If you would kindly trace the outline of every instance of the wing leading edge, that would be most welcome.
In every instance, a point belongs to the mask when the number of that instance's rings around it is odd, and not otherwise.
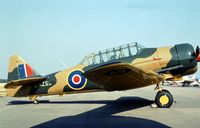
[[[147,71],[131,65],[130,64],[120,63],[116,63],[118,64],[113,64],[107,65],[92,69],[88,71],[83,74],[85,77],[99,85],[102,88],[107,91],[121,90],[125,90],[143,87],[158,83],[164,80],[164,78],[156,73],[152,71]]]

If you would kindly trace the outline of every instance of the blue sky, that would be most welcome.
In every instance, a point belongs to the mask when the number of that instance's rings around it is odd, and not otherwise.
[[[169,45],[173,45],[179,43],[190,43],[195,47],[200,41],[200,7],[199,9],[200,1],[194,0],[168,0],[166,1],[156,0],[87,0],[18,0],[0,0],[0,73],[0,78],[7,78],[8,58],[14,54],[18,54],[25,58],[40,74],[48,74],[65,68],[60,61],[62,61],[69,67],[78,63],[88,53],[127,43],[135,42],[139,42],[146,47],[155,47]]]

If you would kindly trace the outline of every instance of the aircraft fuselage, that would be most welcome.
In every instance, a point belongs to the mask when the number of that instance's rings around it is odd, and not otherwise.
[[[104,60],[103,55],[99,54],[99,62],[93,61],[87,64],[82,63],[70,68],[51,74],[44,76],[47,78],[43,81],[34,83],[33,85],[27,86],[20,86],[14,89],[8,89],[7,94],[8,96],[21,97],[36,95],[40,96],[47,95],[60,95],[72,93],[80,93],[87,92],[102,91],[104,90],[109,91],[126,90],[148,86],[150,85],[138,86],[136,82],[135,85],[130,87],[125,86],[114,90],[110,89],[105,89],[103,86],[95,84],[95,83],[85,78],[82,74],[86,72],[91,69],[104,66],[113,63],[128,63],[138,68],[143,69],[149,71],[153,71],[164,76],[166,79],[174,79],[185,75],[194,74],[197,70],[197,62],[195,56],[191,55],[195,52],[191,44],[180,44],[172,47],[149,48],[145,48],[138,50],[136,54],[131,53],[130,49],[128,49],[127,55],[121,56],[116,54],[119,51],[114,51],[113,58],[109,60]],[[115,70],[106,74],[109,74],[126,73],[126,70]]]

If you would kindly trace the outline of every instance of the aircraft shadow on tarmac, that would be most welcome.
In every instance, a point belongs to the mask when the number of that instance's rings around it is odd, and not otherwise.
[[[44,104],[105,104],[104,106],[91,110],[85,112],[74,116],[65,116],[54,119],[37,125],[33,126],[33,128],[53,127],[58,128],[64,128],[62,127],[71,128],[127,128],[140,127],[144,128],[149,127],[147,128],[154,127],[152,128],[168,127],[170,127],[166,125],[159,122],[147,119],[134,117],[126,117],[114,115],[118,113],[136,109],[151,105],[153,101],[138,97],[122,97],[116,100],[106,100],[86,101],[67,101],[59,102],[61,101],[56,102],[42,101],[39,103]],[[30,104],[30,102],[22,101],[13,101],[8,103],[11,105]]]

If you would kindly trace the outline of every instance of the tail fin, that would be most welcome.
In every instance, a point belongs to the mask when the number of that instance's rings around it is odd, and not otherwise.
[[[15,55],[11,57],[9,62],[8,75],[8,82],[14,80],[23,79],[28,77],[32,77],[41,76],[27,63],[26,62],[26,61],[22,59],[23,58],[17,55]]]

